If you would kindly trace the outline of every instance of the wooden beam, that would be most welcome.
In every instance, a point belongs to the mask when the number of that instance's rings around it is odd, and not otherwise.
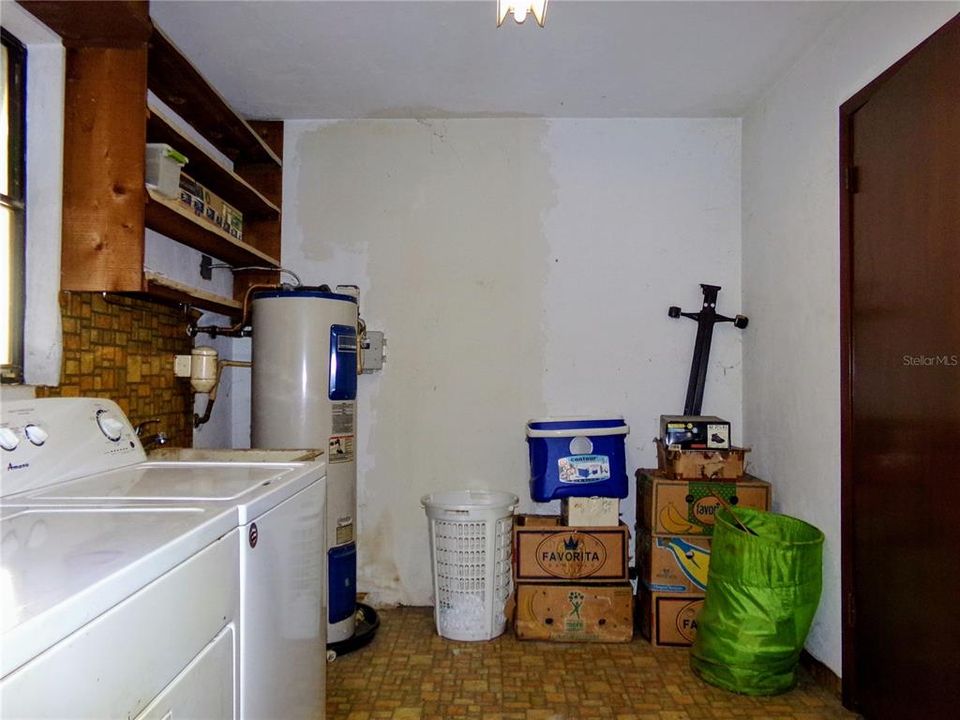
[[[66,56],[63,230],[61,279],[63,290],[124,291],[141,291],[144,255],[145,174],[146,44],[136,49],[106,48],[70,48]]]
[[[60,36],[67,47],[99,46],[104,47],[135,47],[148,41],[152,31],[148,0],[86,0],[70,1],[38,0],[17,0],[21,5]]]

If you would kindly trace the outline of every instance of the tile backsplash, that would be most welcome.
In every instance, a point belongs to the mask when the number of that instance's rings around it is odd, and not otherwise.
[[[173,446],[190,447],[192,443],[193,396],[188,380],[174,377],[173,366],[175,354],[190,354],[194,341],[184,332],[188,318],[177,308],[129,297],[82,292],[64,292],[60,294],[63,325],[63,366],[60,387],[37,387],[36,397],[80,396],[108,398],[118,403],[133,423],[159,417],[160,423],[149,426],[148,433],[165,432]]]

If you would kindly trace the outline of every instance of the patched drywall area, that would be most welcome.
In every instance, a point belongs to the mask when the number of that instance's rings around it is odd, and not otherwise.
[[[361,378],[359,408],[359,587],[383,602],[429,603],[431,590],[430,564],[421,495],[438,490],[466,487],[514,490],[521,486],[526,469],[522,442],[517,442],[523,418],[542,412],[543,337],[541,295],[546,275],[547,246],[541,216],[553,204],[555,189],[541,145],[545,122],[366,122],[324,124],[290,135],[295,177],[284,183],[297,202],[284,219],[283,262],[310,282],[355,283],[361,286],[361,309],[370,329],[383,328],[388,333],[388,365],[382,375]]]
[[[841,671],[840,484],[840,418],[839,213],[839,106],[960,10],[960,3],[874,3],[849,10],[743,118],[743,248],[744,306],[751,315],[750,327],[744,336],[744,432],[754,447],[753,460],[758,472],[774,483],[774,509],[811,521],[825,532],[823,597],[806,648],[839,675]]]
[[[697,327],[691,319],[670,319],[666,311],[671,304],[691,312],[699,311],[703,301],[700,283],[719,285],[718,311],[731,316],[740,312],[740,127],[738,119],[683,120],[554,120],[545,142],[559,186],[556,204],[547,215],[546,230],[550,243],[550,273],[544,295],[547,351],[543,384],[547,415],[624,415],[632,430],[626,441],[629,469],[657,466],[653,437],[658,433],[660,414],[682,414]],[[741,443],[741,331],[722,323],[715,328],[703,406],[704,413],[718,415],[732,422],[732,441]],[[635,483],[631,474],[629,497],[620,504],[623,518],[633,529],[636,517]]]
[[[426,520],[419,501],[425,493],[469,487],[509,490],[520,496],[522,510],[531,510],[524,428],[528,418],[556,414],[623,414],[633,429],[627,441],[630,468],[654,463],[651,442],[659,413],[681,410],[696,325],[666,317],[669,304],[698,309],[701,281],[722,285],[721,310],[740,311],[740,149],[738,120],[591,120],[455,119],[440,121],[391,120],[287,122],[285,140],[283,263],[309,283],[355,283],[361,287],[361,311],[369,327],[386,331],[388,361],[382,373],[360,377],[358,402],[359,546],[358,588],[374,603],[432,604],[432,585]],[[740,424],[740,333],[728,327],[718,329],[704,408]],[[633,492],[622,508],[631,526],[635,516]]]

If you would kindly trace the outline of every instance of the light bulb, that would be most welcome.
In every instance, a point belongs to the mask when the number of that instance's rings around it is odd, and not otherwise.
[[[546,9],[549,0],[498,0],[497,7],[497,27],[500,27],[508,13],[513,13],[514,19],[518,24],[523,23],[529,12],[533,14],[540,28],[544,26]]]

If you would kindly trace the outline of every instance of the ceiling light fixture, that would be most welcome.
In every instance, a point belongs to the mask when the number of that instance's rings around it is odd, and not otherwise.
[[[542,28],[545,22],[545,18],[548,0],[497,0],[497,27],[501,26],[508,13],[512,13],[517,24],[523,23],[527,16],[528,12],[532,13],[538,25]]]

